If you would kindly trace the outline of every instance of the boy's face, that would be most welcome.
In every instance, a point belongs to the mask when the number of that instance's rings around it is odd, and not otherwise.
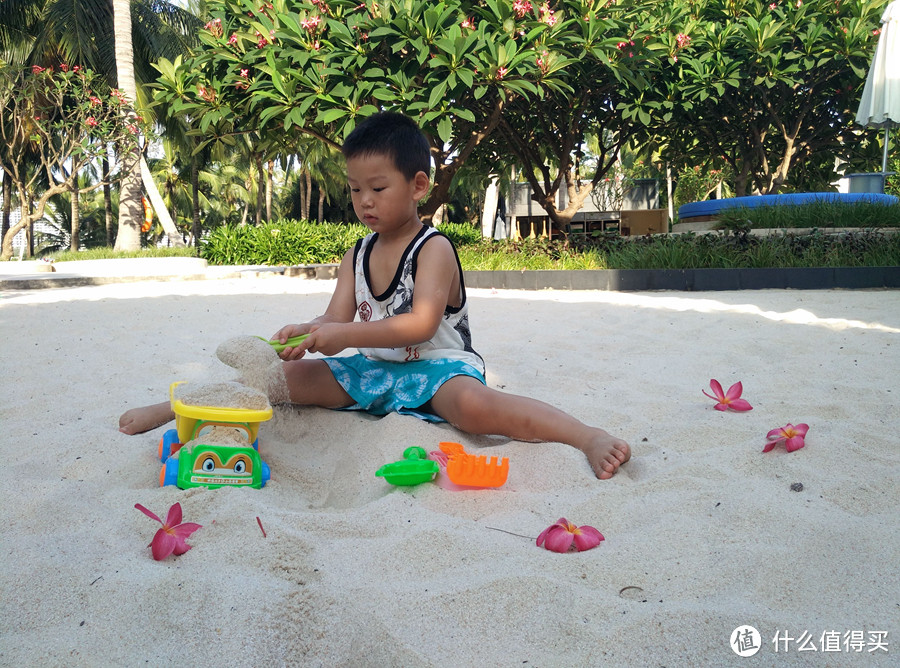
[[[368,228],[375,232],[388,232],[401,228],[405,225],[418,224],[417,207],[418,201],[428,193],[428,176],[419,171],[412,180],[408,180],[395,166],[392,159],[388,156],[379,154],[369,154],[351,158],[346,161],[347,176],[355,213]]]

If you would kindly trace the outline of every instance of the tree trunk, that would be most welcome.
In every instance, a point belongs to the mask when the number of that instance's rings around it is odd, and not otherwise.
[[[35,218],[32,217],[34,209],[32,200],[28,196],[23,203],[23,211],[22,215],[23,219],[27,218],[28,222],[25,229],[26,241],[26,249],[25,256],[31,259],[34,255],[34,240],[33,236]]]
[[[114,242],[113,225],[111,187],[107,182],[103,187],[105,218],[106,240],[106,246],[112,247]],[[105,156],[102,161],[103,177],[104,181],[108,181],[110,170],[109,159]]]
[[[2,224],[0,232],[0,238],[4,238],[10,227],[12,194],[11,179],[7,174],[2,174],[3,179],[2,184]]]
[[[310,219],[311,198],[312,192],[312,186],[311,171],[305,168],[303,172],[305,180],[305,196],[303,200],[303,219],[307,221]]]
[[[76,185],[71,192],[70,206],[71,210],[71,223],[70,250],[76,253],[79,249],[80,243],[80,193],[77,184],[77,175],[75,178]]]
[[[158,189],[144,157],[142,156],[140,160],[140,170],[143,184],[155,212],[172,246],[179,247],[184,247],[185,243],[173,220],[173,216],[166,209],[164,201]],[[174,197],[172,199],[174,208]]]
[[[9,260],[13,254],[12,242],[18,232],[24,229],[26,233],[26,248],[32,250],[28,252],[30,257],[33,250],[31,236],[31,229],[34,222],[42,218],[48,202],[52,197],[67,191],[70,185],[57,183],[42,192],[36,204],[29,199],[23,200],[20,205],[20,219],[15,225],[11,225],[3,236],[0,248],[0,261]]]
[[[200,239],[202,232],[201,228],[199,196],[200,187],[199,180],[199,169],[197,157],[193,156],[191,162],[192,209],[192,232],[194,245],[198,250],[200,247]]]
[[[320,186],[319,190],[318,209],[318,217],[317,219],[319,223],[324,222],[324,205],[326,196],[324,189]]]
[[[139,250],[141,246],[140,228],[143,214],[139,157],[139,149],[136,145],[131,161],[123,157],[123,162],[131,164],[131,168],[125,172],[120,188],[118,232],[115,250]],[[136,85],[134,76],[133,57],[132,28],[130,9],[130,0],[112,0],[113,10],[116,67],[118,87],[133,105],[136,99]]]
[[[270,222],[272,221],[272,210],[273,188],[273,178],[274,166],[273,161],[269,160],[266,166],[266,193],[265,191],[266,200],[265,204],[266,208],[266,220]]]
[[[254,156],[254,161],[257,171],[257,197],[256,206],[255,223],[258,227],[262,222],[262,215],[264,199],[265,175],[262,161],[260,156],[258,154]]]

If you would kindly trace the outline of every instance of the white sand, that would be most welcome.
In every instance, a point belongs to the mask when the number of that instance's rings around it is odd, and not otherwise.
[[[324,309],[334,283],[271,278],[173,283],[151,283],[0,293],[0,332],[4,385],[0,530],[0,664],[7,666],[559,666],[896,665],[900,650],[898,564],[898,465],[900,458],[900,291],[763,291],[702,294],[470,291],[474,344],[487,360],[489,384],[549,401],[630,441],[635,456],[611,482],[594,480],[582,455],[568,446],[470,437],[408,417],[373,418],[324,410],[280,408],[260,430],[261,451],[273,478],[263,490],[158,488],[157,442],[165,428],[134,437],[117,432],[117,417],[128,408],[165,399],[170,381],[229,380],[235,372],[214,359],[215,346],[232,335],[272,335],[281,325],[315,316]],[[510,457],[510,479],[501,490],[450,492],[433,484],[395,489],[373,473],[412,444],[435,450],[440,440],[459,440],[469,450]],[[180,500],[186,521],[202,523],[187,554],[155,563],[147,546],[158,526],[132,506],[139,502],[162,516]],[[596,550],[562,555],[535,548],[533,537],[560,517],[597,527],[607,538]],[[722,414],[701,393],[712,377],[727,386],[741,379],[753,412]],[[811,425],[803,451],[762,453],[766,432],[789,422]],[[760,629],[764,645],[754,659],[741,660],[729,647],[729,635],[744,623]],[[820,642],[830,632],[863,634],[862,652],[823,653]],[[819,651],[800,651],[796,639],[775,655],[776,632],[800,639],[806,631]],[[888,652],[868,650],[875,631],[887,631]]]
[[[184,383],[177,386],[174,392],[175,399],[188,406],[201,407],[222,407],[230,409],[247,410],[264,410],[270,408],[269,401],[264,393],[249,386],[233,381],[207,383]]]

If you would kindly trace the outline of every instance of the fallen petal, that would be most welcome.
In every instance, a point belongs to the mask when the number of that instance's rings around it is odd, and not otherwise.
[[[736,411],[747,411],[752,410],[752,406],[747,400],[738,398],[730,401],[728,407]]]
[[[182,509],[180,503],[176,502],[169,509],[165,523],[165,526],[172,528],[182,523]]]
[[[586,525],[578,528],[578,532],[574,534],[574,543],[577,550],[582,551],[594,548],[604,539],[603,535],[593,527]]]
[[[137,502],[134,507],[146,515],[153,519],[162,524],[162,520],[158,516],[148,509]]]
[[[191,536],[191,534],[203,526],[196,523],[183,523],[171,529],[178,539],[184,540]]]
[[[765,446],[762,452],[765,453],[772,451],[775,447],[778,442],[777,440],[775,441],[771,441],[765,445]]]
[[[175,551],[176,543],[176,538],[164,529],[159,529],[151,542],[151,549],[153,558],[158,561],[166,558]]]
[[[177,556],[185,553],[193,547],[189,545],[182,539],[180,541],[176,536],[176,539],[172,553]]]
[[[725,397],[721,384],[716,379],[710,379],[710,386],[715,396],[711,397],[716,399],[722,401]]]
[[[787,452],[792,452],[800,449],[804,447],[805,443],[803,437],[799,435],[785,440],[785,447]]]
[[[743,389],[742,387],[742,383],[739,381],[732,385],[726,393],[725,398],[730,401],[733,401],[740,398]]]
[[[559,526],[555,526],[550,528],[545,538],[545,547],[549,550],[560,553],[564,553],[568,551],[573,543],[574,535]]]

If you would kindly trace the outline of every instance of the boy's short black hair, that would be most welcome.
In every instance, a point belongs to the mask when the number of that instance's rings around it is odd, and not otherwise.
[[[392,112],[380,112],[366,118],[348,135],[342,147],[342,153],[346,159],[368,155],[384,155],[390,158],[396,167],[408,180],[412,180],[419,171],[430,174],[430,147],[427,139],[413,120],[403,114]]]

